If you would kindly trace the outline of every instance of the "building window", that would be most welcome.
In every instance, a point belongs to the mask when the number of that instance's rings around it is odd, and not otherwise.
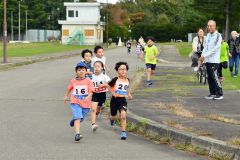
[[[78,17],[78,11],[75,12],[75,17]]]
[[[69,30],[67,29],[63,29],[62,31],[62,35],[65,36],[69,36]]]
[[[68,17],[74,17],[74,11],[73,10],[69,10],[68,13]]]
[[[87,37],[93,37],[94,35],[94,30],[92,29],[87,29],[84,31],[84,35]]]

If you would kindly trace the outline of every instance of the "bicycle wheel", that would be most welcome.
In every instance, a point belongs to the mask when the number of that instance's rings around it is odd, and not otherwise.
[[[205,73],[203,77],[204,77],[204,78],[203,82],[205,86],[207,82],[207,74],[205,70]]]
[[[199,83],[202,83],[202,77],[203,79],[202,75],[202,71],[200,69],[198,72],[198,77]]]

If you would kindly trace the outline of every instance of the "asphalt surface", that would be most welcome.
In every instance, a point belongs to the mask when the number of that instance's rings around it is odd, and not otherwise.
[[[240,95],[239,91],[226,91],[223,85],[224,99],[219,101],[213,100],[207,100],[203,98],[209,94],[208,87],[202,88],[202,86],[197,80],[195,76],[196,82],[180,82],[176,79],[168,79],[168,81],[165,81],[159,78],[160,79],[155,80],[153,85],[149,87],[143,85],[136,91],[134,97],[136,98],[128,105],[132,112],[138,115],[155,121],[161,123],[168,124],[166,123],[174,124],[178,124],[183,127],[197,134],[211,137],[220,140],[224,141],[228,141],[233,138],[240,137],[240,125],[237,125],[209,119],[208,117],[212,114],[213,115],[219,115],[229,119],[240,121],[239,95]],[[156,70],[156,77],[163,77],[168,74],[173,75],[177,77],[183,75],[191,76],[194,74],[190,68],[190,59],[185,59],[181,57],[175,47],[166,45],[162,47],[163,52],[160,57],[170,63],[160,63]],[[160,109],[155,106],[161,103],[168,104],[178,104],[185,109],[193,114],[195,116],[192,118],[188,118],[180,116],[173,114],[168,110]],[[179,86],[196,86],[193,88],[188,90],[189,93],[185,95],[178,95],[167,91],[165,85],[172,84],[171,81],[172,81]],[[143,90],[153,88],[153,91],[144,93]],[[147,94],[148,98],[145,98]]]
[[[125,142],[120,140],[120,129],[109,127],[107,119],[101,118],[98,123],[100,127],[98,131],[93,134],[91,130],[91,124],[89,118],[81,125],[81,132],[84,137],[79,143],[74,143],[74,133],[73,129],[69,127],[69,122],[71,118],[71,111],[68,104],[64,105],[62,100],[67,86],[71,78],[75,75],[74,70],[75,64],[80,60],[80,56],[64,59],[60,59],[52,61],[41,62],[25,66],[19,67],[13,70],[5,71],[0,72],[0,155],[0,159],[9,160],[15,159],[22,160],[43,160],[47,159],[52,160],[57,159],[72,160],[76,159],[87,160],[92,160],[96,159],[100,160],[115,159],[135,160],[133,159],[144,160],[149,159],[158,160],[201,160],[207,158],[180,151],[165,145],[159,145],[138,136],[128,133],[128,138]],[[117,61],[122,60],[129,61],[131,70],[128,75],[131,77],[136,69],[144,66],[143,62],[137,59],[135,55],[127,55],[125,47],[117,49],[106,51],[106,54],[111,67]],[[112,69],[111,75],[116,74]]]

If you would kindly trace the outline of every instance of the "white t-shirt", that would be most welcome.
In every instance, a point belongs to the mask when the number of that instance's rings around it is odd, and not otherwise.
[[[93,74],[92,76],[92,80],[94,87],[94,92],[97,93],[106,92],[108,91],[106,87],[99,87],[99,84],[103,84],[107,83],[111,80],[108,75],[101,73],[103,74],[97,75]]]
[[[91,61],[92,63],[92,67],[96,61],[100,61],[103,62],[104,66],[105,69],[106,59],[106,57],[105,56],[101,57],[103,58],[93,57]]]

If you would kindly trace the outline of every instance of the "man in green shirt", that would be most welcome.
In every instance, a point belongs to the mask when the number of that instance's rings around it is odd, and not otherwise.
[[[220,64],[218,70],[218,76],[220,81],[223,81],[222,68],[226,69],[228,66],[229,54],[230,56],[229,51],[229,47],[228,43],[223,40],[225,39],[223,39],[221,44],[220,57]]]
[[[157,48],[154,44],[154,38],[150,36],[146,38],[147,45],[144,48],[144,52],[145,60],[147,71],[147,84],[148,86],[152,85],[151,76],[154,72],[154,71],[156,68],[157,61],[157,57],[159,54],[159,52]]]

